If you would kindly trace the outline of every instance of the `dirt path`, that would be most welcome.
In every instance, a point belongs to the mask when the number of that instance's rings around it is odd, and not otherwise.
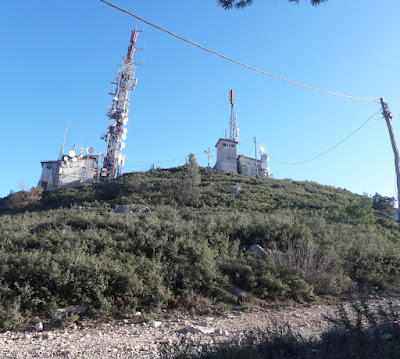
[[[0,358],[132,358],[157,358],[161,343],[171,344],[180,340],[181,336],[190,337],[194,343],[201,344],[228,340],[241,335],[247,331],[259,328],[273,328],[274,323],[289,323],[294,332],[306,336],[317,336],[329,326],[324,316],[335,315],[336,305],[322,305],[314,304],[289,307],[277,307],[248,312],[235,312],[220,316],[185,315],[178,312],[165,312],[160,314],[157,319],[143,324],[137,319],[128,319],[106,323],[89,320],[80,323],[72,328],[47,330],[45,323],[43,331],[37,331],[33,328],[19,332],[8,332],[0,334]],[[370,300],[369,305],[373,308],[380,305],[387,306],[388,300],[381,298],[374,300]],[[390,299],[396,311],[400,311],[400,297]]]

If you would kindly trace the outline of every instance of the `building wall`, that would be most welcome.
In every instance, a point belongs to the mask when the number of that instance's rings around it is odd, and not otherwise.
[[[217,149],[217,159],[215,167],[214,167],[216,171],[238,173],[237,160],[237,142],[229,139],[220,139],[216,145]]]
[[[258,168],[258,175],[261,177],[267,177],[271,174],[266,170],[261,168],[261,164],[267,162],[265,161],[257,160],[253,158],[247,157],[243,155],[239,155],[237,159],[238,167],[238,173],[241,174],[253,176],[257,176],[257,166]]]
[[[63,160],[55,161],[42,161],[42,174],[38,185],[49,191],[59,188],[68,187],[93,181],[98,177],[98,161],[99,159],[97,155],[85,155],[81,156],[76,156],[76,161],[67,156],[63,156]]]

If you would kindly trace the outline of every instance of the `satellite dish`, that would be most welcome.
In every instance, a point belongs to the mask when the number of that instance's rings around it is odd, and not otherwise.
[[[121,138],[123,139],[121,140],[126,140],[127,138],[126,134],[122,134]]]
[[[126,145],[123,141],[120,145],[121,149],[124,149]]]
[[[263,170],[267,170],[268,168],[268,164],[264,162],[265,163],[261,163],[261,167]]]
[[[268,167],[266,168],[267,172],[270,172],[270,167]]]
[[[72,162],[76,163],[78,160],[78,158],[77,157],[73,157],[72,160]]]
[[[115,126],[117,122],[116,121],[115,119],[110,119],[109,122],[110,127],[111,126]]]
[[[128,122],[128,118],[127,117],[123,119],[123,125],[126,126]]]
[[[126,117],[127,114],[124,112],[122,114],[121,112],[121,117]]]
[[[69,150],[68,156],[72,158],[76,156],[76,155],[75,151],[71,150],[70,152]]]
[[[94,148],[90,146],[90,147],[87,148],[86,151],[89,155],[93,154],[95,151],[95,149]]]
[[[127,134],[128,133],[128,129],[127,128],[123,128],[122,132],[124,133],[122,134]]]
[[[260,152],[263,153],[265,152],[265,149],[262,145],[260,148]]]
[[[114,98],[115,101],[118,101],[118,97],[116,95]]]
[[[63,159],[65,162],[68,160],[68,156],[64,156]]]
[[[261,160],[263,161],[267,161],[268,159],[268,155],[264,153],[261,155]]]

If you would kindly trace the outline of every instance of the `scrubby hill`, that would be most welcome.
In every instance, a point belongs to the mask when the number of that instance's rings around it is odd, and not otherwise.
[[[169,170],[152,170],[148,172],[126,174],[120,179],[52,192],[14,194],[0,200],[0,326],[4,329],[17,326],[24,317],[49,313],[56,308],[74,304],[88,304],[90,315],[128,314],[138,309],[184,305],[207,311],[210,304],[236,301],[232,288],[245,290],[247,297],[241,300],[311,300],[318,296],[336,296],[363,288],[389,290],[398,284],[400,263],[400,237],[395,223],[391,219],[373,217],[372,199],[352,194],[348,191],[309,182],[269,179],[216,173],[210,169],[189,165]],[[115,213],[115,205],[131,203],[144,205],[152,209],[150,213]],[[260,259],[247,248],[256,243],[267,251],[266,259]]]

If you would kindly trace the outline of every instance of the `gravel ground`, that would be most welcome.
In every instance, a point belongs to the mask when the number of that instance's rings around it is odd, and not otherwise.
[[[0,334],[0,358],[144,358],[157,358],[161,343],[168,345],[178,342],[182,336],[190,338],[196,344],[203,344],[229,340],[239,336],[250,330],[268,328],[273,328],[275,323],[289,323],[293,331],[306,337],[317,336],[329,326],[324,316],[334,316],[336,309],[336,305],[319,304],[305,305],[272,307],[246,312],[231,312],[221,316],[186,315],[176,311],[168,311],[160,313],[155,320],[147,322],[141,322],[140,317],[109,322],[103,322],[92,320],[84,320],[71,328],[65,329],[49,328],[52,326],[43,321],[43,331],[37,331],[34,327],[21,331],[11,331]],[[381,298],[368,301],[371,308],[375,308],[379,305],[386,306],[389,299]],[[396,311],[400,311],[400,297],[389,298]]]

